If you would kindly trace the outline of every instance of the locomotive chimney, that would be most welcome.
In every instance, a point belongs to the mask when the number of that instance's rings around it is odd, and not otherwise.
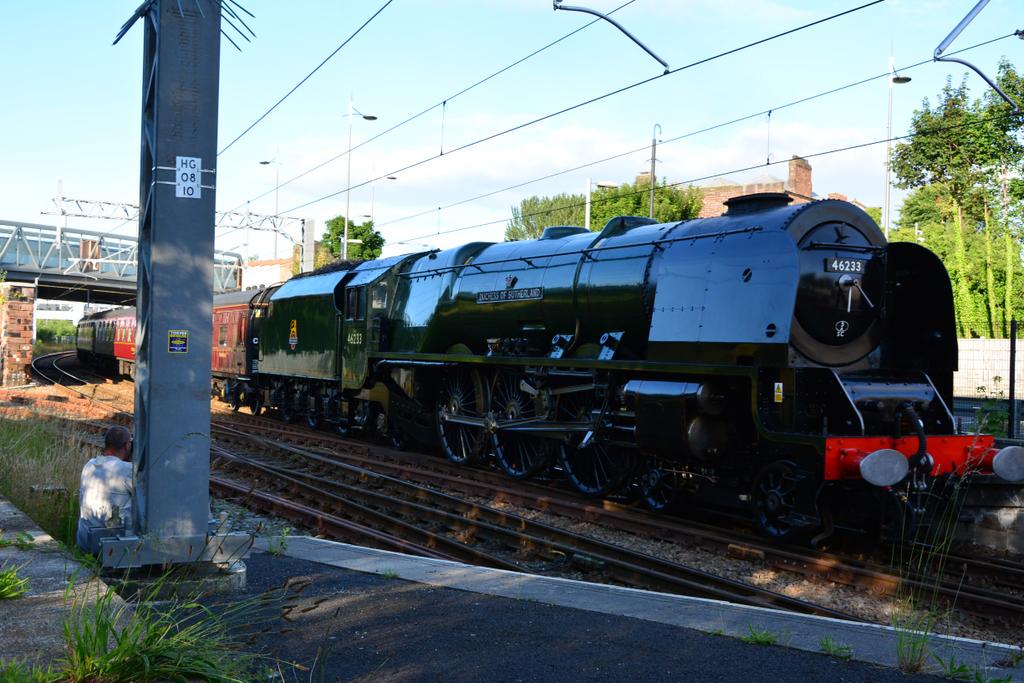
[[[788,179],[786,185],[786,190],[806,200],[812,199],[812,170],[811,166],[807,160],[801,157],[794,155],[789,162]]]

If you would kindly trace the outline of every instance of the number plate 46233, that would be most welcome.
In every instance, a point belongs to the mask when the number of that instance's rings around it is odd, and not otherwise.
[[[826,260],[825,268],[826,272],[834,272],[859,274],[864,272],[866,261],[859,259],[849,259],[833,258]]]

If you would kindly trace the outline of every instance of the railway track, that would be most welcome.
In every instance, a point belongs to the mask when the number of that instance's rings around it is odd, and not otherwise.
[[[931,566],[918,571],[906,568],[899,572],[878,563],[809,549],[782,547],[763,542],[755,537],[705,524],[656,515],[608,501],[595,502],[545,486],[509,480],[501,474],[485,470],[450,467],[438,458],[407,453],[258,419],[257,424],[247,426],[267,435],[268,444],[332,462],[339,462],[392,477],[467,495],[517,505],[656,539],[679,542],[737,558],[763,562],[766,566],[863,589],[875,594],[898,597],[935,596],[943,602],[986,617],[1019,620],[1024,616],[1024,597],[1019,595],[1024,582],[1024,567],[1015,564],[948,553],[943,555],[942,580],[936,580]],[[921,551],[911,556],[920,559]]]
[[[64,386],[67,381],[76,385],[85,385],[87,381],[74,375],[60,367],[60,362],[76,357],[76,351],[64,351],[32,358],[31,365],[32,372],[43,384],[48,385],[59,384]]]
[[[943,581],[906,571],[902,577],[878,564],[848,557],[769,545],[755,538],[708,525],[659,516],[607,501],[594,502],[547,486],[513,481],[493,471],[455,467],[436,457],[406,453],[268,419],[214,412],[212,426],[214,438],[246,442],[286,458],[286,465],[240,455],[215,444],[211,456],[229,464],[237,472],[248,472],[248,485],[222,477],[211,478],[211,491],[244,498],[255,506],[338,538],[404,552],[527,571],[602,571],[614,582],[670,592],[681,592],[779,608],[774,597],[744,594],[748,588],[716,587],[707,573],[686,576],[685,568],[668,571],[657,560],[615,559],[615,549],[587,545],[601,542],[578,535],[559,537],[560,530],[542,525],[527,535],[499,522],[515,518],[512,527],[525,528],[536,523],[433,491],[429,487],[526,507],[657,539],[681,542],[728,556],[763,562],[765,566],[858,587],[879,595],[937,594],[942,600],[990,619],[1020,620],[1024,615],[1024,599],[1006,593],[1024,586],[1024,568],[1011,563],[952,555],[946,557]],[[114,409],[117,398],[98,398],[67,384],[82,384],[88,381],[59,366],[67,354],[57,354],[40,375],[61,378],[66,390]],[[411,487],[412,494],[389,516],[383,498],[362,492],[371,482],[374,487]],[[434,496],[446,498],[429,506],[420,500]],[[533,560],[522,560],[523,547],[532,549]],[[789,606],[803,612],[816,609],[809,604]],[[469,546],[484,543],[493,553]],[[830,609],[830,616],[852,617]],[[361,486],[343,483],[346,478]]]
[[[287,455],[291,462],[251,458],[219,447],[214,460],[230,471],[244,474],[253,484],[248,488],[237,483],[230,489],[241,495],[271,487],[301,498],[303,506],[395,534],[410,531],[418,545],[444,552],[448,558],[505,569],[545,574],[570,573],[599,574],[603,580],[635,587],[859,621],[858,617],[677,563],[671,562],[472,502],[366,468],[355,466],[254,435],[220,426],[214,429],[218,441],[228,440]],[[315,472],[320,468],[329,470],[330,476]],[[228,489],[223,481],[216,486]],[[311,521],[318,524],[315,513]]]

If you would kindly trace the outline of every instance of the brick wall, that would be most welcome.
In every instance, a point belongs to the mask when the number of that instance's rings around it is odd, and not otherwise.
[[[809,200],[812,196],[812,170],[811,166],[807,160],[793,155],[789,163],[788,176],[788,180],[786,184],[786,190],[798,196],[805,197]]]
[[[702,206],[698,217],[703,218],[719,216],[725,211],[724,202],[730,198],[750,194],[770,192],[785,192],[792,197],[794,203],[812,202],[812,168],[805,159],[795,156],[789,161],[788,181],[766,182],[739,184],[730,184],[704,187]]]
[[[0,384],[7,386],[24,384],[29,381],[28,369],[32,358],[32,336],[35,288],[28,286],[6,285],[2,289],[5,301],[0,310]]]

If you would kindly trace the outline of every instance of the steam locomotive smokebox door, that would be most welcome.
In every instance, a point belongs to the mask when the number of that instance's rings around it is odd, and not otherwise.
[[[672,244],[661,258],[649,340],[652,357],[671,359],[688,344],[722,344],[721,353],[734,354],[753,353],[756,347],[739,345],[773,345],[784,353],[788,343],[799,278],[799,259],[796,245],[787,233],[775,231],[752,231],[677,242]]]

